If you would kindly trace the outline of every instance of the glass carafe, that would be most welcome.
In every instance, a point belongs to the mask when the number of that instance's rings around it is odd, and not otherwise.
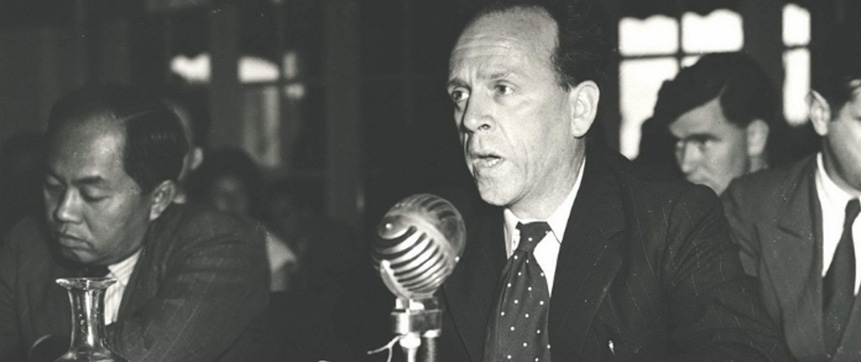
[[[72,323],[71,344],[69,350],[54,362],[62,362],[71,361],[84,362],[127,362],[127,360],[108,348],[106,338],[104,315],[104,304],[105,290],[117,280],[113,278],[83,278],[61,278],[56,280],[57,284],[67,289],[71,303]]]

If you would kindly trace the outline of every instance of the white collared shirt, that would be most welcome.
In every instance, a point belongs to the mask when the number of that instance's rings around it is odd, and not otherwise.
[[[843,232],[843,227],[845,219],[845,209],[848,202],[854,197],[839,187],[828,175],[825,171],[821,152],[817,156],[816,189],[822,213],[822,240],[823,262],[822,277],[826,275]],[[861,217],[857,217],[852,226],[856,266],[855,287],[856,295],[861,282]]]
[[[109,272],[108,276],[117,279],[117,282],[107,288],[105,295],[104,309],[105,323],[107,325],[116,321],[123,294],[132,273],[141,253],[141,249],[134,253],[134,254],[119,262],[108,266]]]
[[[552,294],[553,285],[558,257],[568,220],[582,180],[585,163],[585,159],[581,163],[575,183],[566,198],[546,220],[521,220],[513,212],[506,208],[503,213],[504,217],[504,229],[506,252],[507,258],[511,257],[519,244],[520,238],[520,232],[516,227],[519,222],[526,223],[538,221],[546,221],[552,230],[538,243],[533,252],[535,258],[544,273],[548,288],[548,292]]]

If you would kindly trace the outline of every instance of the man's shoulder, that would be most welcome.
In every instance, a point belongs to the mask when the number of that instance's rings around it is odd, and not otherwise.
[[[754,200],[767,202],[772,201],[776,202],[787,201],[798,188],[805,185],[807,181],[811,180],[815,172],[816,162],[815,156],[811,156],[791,164],[777,168],[764,170],[735,179],[727,189],[725,198],[729,198],[741,200]],[[758,202],[745,202],[745,204],[754,205]]]
[[[249,220],[233,216],[203,205],[179,205],[175,204],[168,207],[155,223],[152,231],[154,238],[204,240],[227,235],[247,235],[260,234],[258,238],[262,238],[261,228],[255,223]]]
[[[730,189],[756,192],[769,189],[790,187],[795,185],[799,179],[810,175],[816,166],[816,156],[809,156],[799,161],[782,167],[764,170],[740,177],[734,180],[730,186]]]
[[[605,150],[593,154],[593,162],[599,163],[599,167],[603,167],[607,169],[619,187],[620,192],[636,200],[669,204],[674,200],[688,193],[703,197],[710,193],[704,187],[691,184],[680,178],[676,175],[659,168],[650,168],[632,162],[617,152]]]

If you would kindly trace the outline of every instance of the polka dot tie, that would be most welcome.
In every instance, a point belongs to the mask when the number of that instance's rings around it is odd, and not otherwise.
[[[488,324],[483,362],[514,361],[526,361],[533,362],[550,361],[550,348],[547,330],[547,322],[549,307],[549,292],[544,274],[533,255],[533,251],[538,243],[551,230],[547,222],[534,222],[526,224],[518,223],[517,227],[520,231],[520,239],[518,247],[505,266],[497,290],[497,304],[493,310]]]

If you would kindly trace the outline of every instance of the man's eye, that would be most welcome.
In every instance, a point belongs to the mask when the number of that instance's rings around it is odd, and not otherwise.
[[[507,95],[513,92],[513,88],[507,85],[503,84],[499,84],[494,87],[494,88],[497,94]]]
[[[48,180],[47,179],[44,183],[44,187],[47,191],[52,192],[58,191],[62,189],[62,185],[54,181]]]
[[[86,192],[81,192],[81,194],[80,194],[82,198],[85,202],[97,202],[106,199],[106,197],[105,196],[97,195],[92,193]]]
[[[469,95],[468,94],[465,90],[460,89],[456,89],[450,92],[450,96],[453,102],[458,103],[459,103],[467,99]]]

